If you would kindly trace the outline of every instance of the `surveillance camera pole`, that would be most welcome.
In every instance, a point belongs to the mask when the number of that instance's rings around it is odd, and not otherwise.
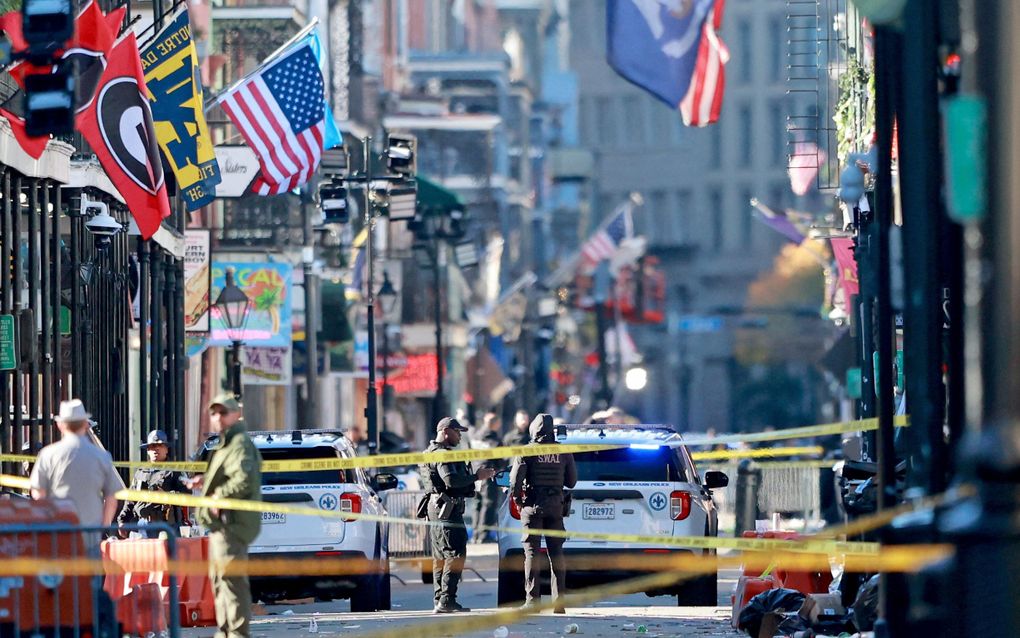
[[[374,217],[371,199],[372,168],[371,163],[371,137],[365,137],[363,141],[363,154],[365,186],[364,192],[366,237],[367,291],[366,306],[367,310],[368,352],[368,376],[367,403],[365,411],[369,451],[369,455],[378,453],[378,411],[376,385],[375,332],[374,300],[375,296],[374,285]]]

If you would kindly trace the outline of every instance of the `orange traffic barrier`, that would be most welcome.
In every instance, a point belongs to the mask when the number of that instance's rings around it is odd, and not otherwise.
[[[95,619],[106,620],[100,610],[100,602],[94,594],[90,577],[85,575],[66,575],[56,572],[3,579],[4,594],[0,598],[0,626],[18,626],[25,635],[69,635],[86,631],[91,633]],[[70,501],[11,499],[0,499],[0,525],[8,526],[0,531],[0,557],[7,559],[42,559],[52,561],[83,559],[87,557],[83,534],[72,529],[80,524],[75,510]],[[46,531],[44,526],[67,527],[60,531]],[[39,530],[27,529],[19,526],[39,526]]]
[[[189,573],[178,574],[179,593],[178,600],[179,614],[181,625],[188,627],[216,625],[214,600],[211,583],[207,573]],[[182,562],[200,561],[208,563],[208,537],[182,538],[177,540],[177,558]]]
[[[169,561],[166,541],[161,539],[131,539],[108,541],[103,544],[103,556],[106,567],[105,589],[116,602],[130,595],[144,585],[157,586],[162,608],[169,608]],[[187,627],[215,625],[215,610],[211,584],[207,574],[190,572],[177,574],[178,608],[181,625]],[[183,562],[206,562],[208,558],[208,538],[181,538],[176,540],[176,558]]]

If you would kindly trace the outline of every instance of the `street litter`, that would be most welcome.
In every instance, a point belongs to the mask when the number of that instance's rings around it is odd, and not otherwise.
[[[288,609],[284,611],[281,614],[286,616],[295,615],[294,614],[293,610]]]
[[[579,628],[578,624],[574,623],[570,623],[565,626],[564,631],[565,634],[575,634],[579,633]]]
[[[315,618],[311,618],[308,630],[309,633],[318,633],[319,629],[318,628],[317,622]]]

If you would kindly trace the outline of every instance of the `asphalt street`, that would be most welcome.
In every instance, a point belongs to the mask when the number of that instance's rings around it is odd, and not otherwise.
[[[394,563],[392,586],[392,612],[353,614],[348,600],[325,602],[293,601],[261,607],[253,620],[252,630],[254,638],[271,638],[313,633],[325,636],[358,636],[385,629],[390,630],[407,627],[407,634],[422,638],[433,635],[428,632],[428,624],[466,616],[484,616],[495,612],[497,571],[494,545],[470,546],[468,566],[461,588],[460,602],[473,610],[469,613],[452,616],[432,615],[432,586],[422,583],[419,569],[408,563]],[[677,607],[675,597],[650,597],[640,594],[613,597],[586,607],[568,608],[565,615],[540,614],[506,626],[507,638],[530,636],[564,636],[568,624],[578,625],[578,634],[586,637],[637,636],[720,638],[740,635],[729,626],[729,598],[737,575],[732,572],[722,572],[719,581],[719,607]],[[491,626],[485,629],[462,633],[436,635],[492,638],[496,627]],[[210,636],[212,629],[185,629],[181,634],[187,638]]]

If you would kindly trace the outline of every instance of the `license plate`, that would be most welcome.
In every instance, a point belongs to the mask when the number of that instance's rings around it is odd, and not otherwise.
[[[582,509],[582,518],[588,520],[610,520],[615,519],[615,504],[598,504],[584,503]]]
[[[262,512],[261,517],[261,522],[264,524],[282,524],[286,523],[286,514],[273,512]]]

